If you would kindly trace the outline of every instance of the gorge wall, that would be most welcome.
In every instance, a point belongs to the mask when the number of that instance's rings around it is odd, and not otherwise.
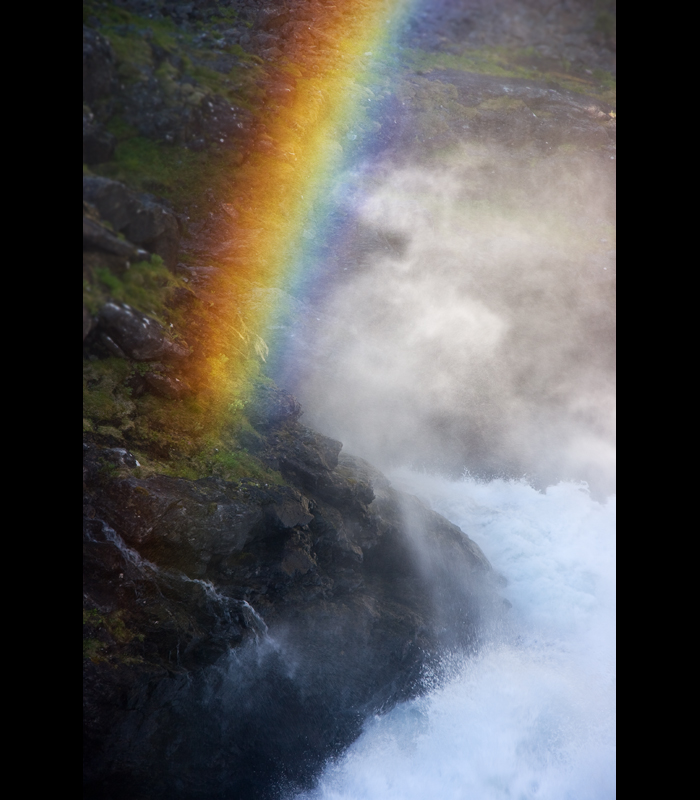
[[[297,97],[310,98],[316,77],[333,68],[340,52],[324,26],[329,14],[341,28],[352,26],[354,9],[339,3],[128,0],[83,4],[83,217],[84,521],[83,649],[86,798],[272,798],[312,784],[320,766],[354,740],[366,719],[440,681],[444,653],[474,653],[486,638],[509,635],[508,606],[499,593],[503,583],[470,537],[414,497],[397,491],[370,463],[343,451],[341,442],[302,425],[300,404],[289,391],[291,363],[276,344],[291,332],[300,335],[306,367],[327,357],[314,347],[315,309],[248,266],[246,246],[260,235],[262,212],[241,187],[270,161],[289,159],[271,132]],[[388,160],[438,153],[469,136],[539,153],[608,163],[615,152],[614,17],[607,4],[533,3],[435,3],[408,16],[399,32],[403,62],[377,66],[366,102],[379,97],[397,121],[391,127],[368,115],[354,129]],[[366,254],[401,245],[352,218],[342,223],[356,232],[324,261],[327,271],[349,260],[361,269]],[[317,417],[324,390],[322,371],[310,381]],[[257,325],[262,309],[277,313],[275,331]]]

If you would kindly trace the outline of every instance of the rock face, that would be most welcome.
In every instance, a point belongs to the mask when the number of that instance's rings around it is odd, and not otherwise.
[[[96,176],[84,176],[83,181],[83,200],[95,208],[101,217],[112,225],[115,230],[123,233],[128,241],[152,253],[159,255],[169,267],[174,269],[177,262],[179,239],[179,228],[176,216],[169,208],[148,194],[139,194],[127,188],[124,184],[107,178]]]
[[[116,57],[108,40],[98,32],[83,25],[83,101],[89,104],[102,98],[110,93],[114,88],[117,76],[116,69]]]
[[[341,750],[359,733],[364,718],[420,691],[422,673],[445,648],[462,651],[474,649],[490,623],[498,622],[505,608],[496,591],[497,579],[482,552],[463,532],[413,498],[394,490],[386,479],[363,460],[339,454],[342,445],[287,419],[257,438],[258,456],[285,476],[286,485],[154,477],[136,478],[133,458],[124,450],[85,447],[85,501],[86,602],[97,623],[86,628],[97,657],[86,662],[87,797],[174,798],[263,798],[276,796],[280,786],[306,786],[325,759]],[[118,651],[108,664],[99,659],[100,647]],[[110,467],[120,469],[119,477],[110,477]]]
[[[90,165],[109,161],[114,153],[116,145],[116,137],[105,129],[103,125],[96,121],[94,115],[87,106],[83,108],[83,163]]]
[[[195,480],[146,473],[127,448],[106,446],[111,437],[170,454],[166,430],[155,445],[141,429],[128,440],[135,400],[171,400],[185,415],[190,392],[183,368],[196,357],[151,316],[104,295],[83,308],[83,338],[99,406],[84,452],[84,644],[85,798],[97,800],[271,800],[310,783],[320,767],[356,738],[366,717],[421,692],[426,672],[439,679],[442,652],[471,652],[504,621],[505,604],[498,594],[499,579],[478,547],[464,533],[417,500],[398,491],[370,464],[342,453],[342,444],[300,425],[301,406],[291,394],[263,384],[245,406],[247,425],[235,439],[272,472],[277,480],[203,478]],[[138,23],[117,25],[94,16],[83,33],[83,156],[87,165],[101,165],[105,175],[123,175],[124,147],[141,136],[168,156],[170,148],[231,153],[237,166],[252,154],[276,150],[264,122],[293,101],[302,84],[275,64],[310,34],[314,39],[302,76],[308,82],[333,54],[333,44],[315,24],[321,5],[303,0],[240,0],[225,19],[216,0],[121,0],[119,8],[139,15]],[[532,143],[547,157],[554,145],[576,145],[611,159],[616,123],[608,105],[529,79],[439,69],[407,71],[386,103],[395,124],[372,131],[373,141],[391,156],[472,139],[521,148]],[[217,241],[217,228],[236,223],[239,212],[228,194],[186,198],[206,209],[188,224],[182,264],[178,264],[182,221],[190,212],[105,176],[84,176],[84,274],[105,270],[123,278],[132,261],[156,253],[186,286],[173,289],[166,306],[215,316],[222,269],[204,264],[230,252],[232,239]],[[454,2],[433,2],[430,16],[404,33],[423,49],[463,54],[468,42],[502,44],[506,17],[518,4],[510,0]],[[521,49],[542,35],[543,18],[553,55],[538,51],[540,59],[575,60],[559,13],[585,6],[582,0],[554,3],[531,1],[537,12],[517,19]],[[288,304],[288,315],[313,326],[317,317],[273,287],[252,287],[246,301],[253,311]],[[360,244],[400,251],[408,242],[388,235]],[[185,33],[165,47],[157,31],[166,19]],[[583,68],[590,34],[582,30],[575,43]],[[120,358],[120,381],[105,368],[105,354]],[[132,184],[174,197],[150,177]],[[194,353],[197,347],[195,315],[185,333]],[[610,69],[607,56],[593,68]],[[441,113],[443,96],[453,111]]]
[[[109,302],[102,307],[99,318],[100,327],[120,348],[128,356],[136,361],[181,360],[189,356],[189,351],[181,345],[168,339],[163,329],[154,319],[135,311],[127,305],[114,302]]]

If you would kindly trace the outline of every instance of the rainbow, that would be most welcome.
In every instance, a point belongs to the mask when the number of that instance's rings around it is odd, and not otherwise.
[[[338,232],[331,199],[342,189],[338,179],[372,139],[366,135],[381,106],[381,97],[374,96],[370,87],[374,65],[392,60],[393,36],[410,5],[409,0],[337,0],[327,3],[309,0],[307,18],[295,22],[293,32],[285,41],[285,52],[277,59],[266,108],[256,132],[254,151],[243,166],[233,169],[226,208],[230,229],[221,233],[226,243],[218,249],[216,258],[221,270],[213,290],[216,300],[206,314],[199,316],[197,338],[206,344],[188,377],[199,394],[207,396],[214,417],[223,420],[232,404],[239,404],[249,388],[252,362],[266,358],[268,345],[263,339],[277,310],[268,304],[260,308],[242,299],[251,286],[291,288],[296,295],[312,291],[321,248]]]

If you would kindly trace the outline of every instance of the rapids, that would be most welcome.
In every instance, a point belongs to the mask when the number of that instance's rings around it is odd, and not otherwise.
[[[615,497],[594,501],[584,484],[561,483],[540,493],[524,482],[463,480],[456,482],[403,470],[391,475],[394,485],[420,496],[471,536],[508,582],[503,595],[512,603],[510,629],[493,632],[491,643],[477,657],[448,665],[449,678],[438,683],[425,676],[425,694],[367,722],[362,735],[341,758],[327,765],[315,791],[295,796],[297,800],[486,800],[513,798],[524,800],[602,800],[615,797]]]

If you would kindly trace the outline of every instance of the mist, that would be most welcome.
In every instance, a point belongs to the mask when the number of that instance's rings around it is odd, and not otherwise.
[[[615,274],[614,161],[598,153],[559,151],[545,157],[528,149],[466,142],[429,160],[379,164],[355,179],[351,232],[336,258],[334,274],[308,314],[314,321],[313,332],[298,337],[293,379],[287,379],[305,409],[306,423],[342,441],[347,449],[386,469],[407,465],[458,476],[525,478],[540,488],[561,480],[587,481],[598,497],[614,492],[615,447],[614,388],[615,351],[614,332]]]

